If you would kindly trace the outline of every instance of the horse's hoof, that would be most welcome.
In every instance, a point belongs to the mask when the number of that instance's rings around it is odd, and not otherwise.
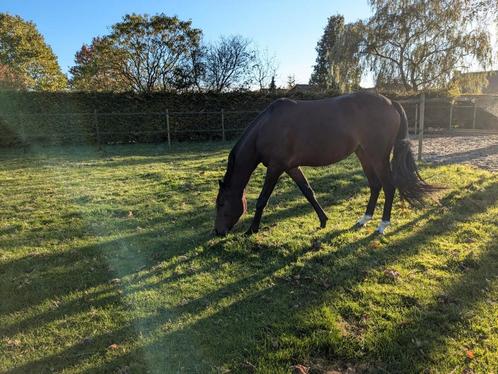
[[[375,233],[380,235],[384,235],[385,231],[390,224],[390,221],[385,221],[383,219],[377,228],[375,232]]]
[[[372,218],[372,216],[370,215],[365,214],[363,217],[358,220],[355,226],[357,228],[361,228],[367,225],[367,224]]]
[[[258,232],[258,230],[255,230],[251,228],[250,228],[243,234],[246,236],[250,236]]]
[[[327,224],[328,218],[325,214],[324,216],[320,216],[318,217],[320,222],[320,228],[325,228]]]

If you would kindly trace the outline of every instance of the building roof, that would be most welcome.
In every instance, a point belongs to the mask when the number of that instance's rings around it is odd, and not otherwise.
[[[484,71],[470,72],[460,73],[462,77],[474,77],[485,76],[487,79],[488,83],[484,85],[485,86],[481,88],[483,94],[484,93],[490,93],[488,94],[494,93],[498,93],[498,70],[494,70],[490,71]]]

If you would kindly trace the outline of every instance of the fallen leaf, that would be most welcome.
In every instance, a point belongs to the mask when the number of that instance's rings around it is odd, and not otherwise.
[[[466,353],[466,357],[470,360],[472,360],[475,356],[473,351],[471,350],[467,350]]]
[[[128,214],[128,218],[132,218],[134,216],[132,211],[129,211]]]
[[[397,270],[389,269],[385,269],[384,272],[384,276],[385,276],[390,279],[395,280],[400,276],[399,272],[395,271]]]
[[[369,248],[374,249],[379,249],[381,246],[381,242],[377,240],[376,240],[369,242]]]
[[[111,344],[108,348],[108,349],[112,350],[116,350],[120,347],[119,346],[118,344]]]
[[[299,364],[300,365],[295,365],[290,368],[292,369],[294,374],[308,374],[309,372],[309,367],[304,366]]]
[[[6,342],[7,345],[13,347],[17,347],[21,345],[21,341],[18,339],[8,339]]]

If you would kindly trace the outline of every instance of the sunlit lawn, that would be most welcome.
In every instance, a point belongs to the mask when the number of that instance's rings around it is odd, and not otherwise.
[[[314,213],[288,176],[281,179],[263,218],[263,231],[249,239],[240,235],[250,222],[247,216],[234,234],[222,239],[211,237],[217,181],[223,174],[229,147],[216,143],[174,146],[173,152],[162,146],[111,146],[103,154],[91,148],[38,148],[26,153],[4,150],[0,155],[0,372],[19,373],[68,372],[170,373],[243,372],[286,373],[297,363],[310,368],[310,374],[336,370],[346,372],[415,373],[428,369],[430,373],[498,372],[498,175],[465,166],[424,167],[421,173],[431,181],[448,187],[434,204],[423,210],[411,209],[396,201],[392,228],[384,238],[373,236],[374,224],[358,231],[349,229],[362,214],[369,194],[358,162],[352,158],[332,167],[304,170],[330,218],[327,229],[320,230]],[[248,188],[251,212],[262,182],[263,168],[259,168]]]

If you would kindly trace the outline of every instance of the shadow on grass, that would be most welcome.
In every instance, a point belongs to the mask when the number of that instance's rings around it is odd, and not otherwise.
[[[29,300],[20,297],[18,302],[0,305],[0,313],[7,314],[32,307],[34,315],[8,326],[0,326],[0,336],[22,333],[49,323],[88,311],[91,306],[126,309],[118,294],[109,294],[122,287],[126,294],[149,290],[160,292],[177,281],[194,282],[197,274],[217,272],[222,264],[230,263],[242,270],[234,280],[191,300],[169,307],[148,311],[147,316],[138,318],[114,331],[96,334],[91,345],[79,343],[52,355],[17,366],[9,372],[38,372],[52,368],[58,370],[73,367],[92,357],[103,357],[109,344],[125,344],[135,340],[134,349],[117,357],[103,358],[104,364],[96,369],[107,373],[121,366],[136,364],[153,372],[176,371],[203,372],[226,363],[237,370],[245,371],[244,360],[257,362],[264,354],[259,347],[278,325],[291,334],[307,334],[298,328],[303,311],[321,304],[330,292],[350,289],[364,279],[369,272],[394,262],[400,257],[416,254],[431,237],[452,230],[457,223],[483,211],[498,198],[498,189],[496,183],[481,191],[473,192],[462,198],[447,197],[448,208],[440,218],[430,221],[406,239],[395,241],[381,250],[373,251],[364,248],[373,239],[371,235],[353,242],[335,241],[349,230],[332,231],[322,236],[321,241],[334,243],[334,250],[329,253],[318,253],[299,267],[295,263],[312,249],[308,247],[295,249],[272,245],[263,246],[254,239],[242,239],[245,250],[233,252],[226,249],[227,239],[208,244],[209,235],[203,224],[212,220],[212,212],[200,209],[198,214],[182,213],[175,216],[176,222],[171,224],[172,215],[152,222],[149,231],[48,255],[26,257],[0,265],[0,275],[24,278],[22,274],[29,274],[30,282],[17,291],[31,296]],[[312,178],[311,183],[319,193],[332,185],[331,198],[325,200],[324,206],[349,197],[366,187],[366,182],[358,182],[363,173],[357,168],[350,171]],[[145,286],[118,286],[108,283],[112,278],[136,275],[133,281],[146,280],[157,271],[163,272],[177,266],[181,261],[173,261],[168,268],[154,266],[180,255],[189,255],[181,263],[187,266],[195,257],[204,263],[192,273],[177,273]],[[302,213],[306,209],[312,210],[293,184],[289,189],[276,194],[273,203],[301,198],[302,203],[265,215],[264,222],[270,224]],[[73,292],[89,290],[88,296],[71,298],[57,308],[36,314],[37,306],[50,299],[62,299]],[[368,357],[384,359],[389,367],[395,368],[396,363],[391,361],[398,351],[370,352]],[[406,336],[400,332],[397,336],[383,337],[385,343],[407,345]],[[322,347],[315,352],[306,352],[302,355],[327,355],[333,348]],[[413,228],[414,221],[393,230],[407,232]],[[424,212],[417,220],[430,217],[438,208]],[[447,332],[436,328],[434,333],[442,339]],[[3,299],[16,289],[10,288],[0,293]],[[349,180],[345,185],[334,188],[337,180]],[[136,343],[143,334],[146,338],[142,347]],[[298,363],[304,357],[290,357],[291,362]],[[455,284],[455,293],[467,286]],[[204,247],[203,252],[193,253],[193,248]],[[167,236],[168,230],[176,230],[174,237]],[[466,303],[469,310],[477,296]],[[409,363],[419,365],[418,355]],[[415,320],[413,330],[420,328]],[[270,344],[268,350],[279,350]],[[174,322],[179,326],[169,328]]]
[[[220,241],[199,254],[210,264],[209,258],[218,257],[221,261],[238,265],[244,270],[236,280],[198,298],[156,312],[134,321],[133,328],[150,337],[144,345],[115,358],[108,359],[99,370],[111,371],[123,365],[142,362],[143,367],[153,372],[163,372],[171,368],[175,371],[200,372],[225,364],[238,371],[248,370],[246,361],[257,363],[270,351],[286,347],[268,346],[262,351],[260,346],[272,334],[306,335],[311,332],[298,326],[305,311],[322,304],[331,292],[349,292],[371,272],[386,267],[403,257],[416,255],[434,237],[453,230],[457,224],[487,210],[498,198],[498,183],[493,183],[482,190],[473,192],[463,197],[449,196],[443,203],[444,208],[432,208],[421,215],[429,221],[404,239],[394,240],[380,250],[371,250],[367,246],[374,236],[368,236],[356,241],[339,244],[335,250],[326,253],[318,252],[300,266],[296,266],[296,261],[312,249],[302,248],[288,254],[279,247],[259,247],[256,260],[248,252],[234,253],[225,250],[225,241]],[[408,367],[422,368],[426,357],[417,353],[409,341],[413,336],[430,340],[428,351],[451,334],[451,327],[436,324],[447,318],[458,319],[484,296],[474,293],[455,307],[447,310],[435,302],[419,314],[414,310],[413,320],[393,335],[383,336],[378,339],[383,351],[366,352],[362,360],[383,361],[383,370],[401,372]],[[444,293],[457,301],[461,293],[469,293],[474,288],[482,288],[486,277],[496,276],[496,255],[488,250],[478,261],[477,265],[447,289]],[[50,357],[19,366],[10,372],[31,372],[47,365],[60,369],[76,366],[82,358],[75,353],[80,348],[76,345]],[[338,352],[334,346],[318,346],[311,352],[303,351],[299,357],[287,357],[283,354],[278,364],[299,363],[304,359],[323,356],[339,362],[351,359],[348,352]],[[181,278],[187,281],[195,274],[180,274],[149,287],[158,290]],[[335,243],[347,230],[329,232],[321,241]],[[133,339],[119,330],[107,340],[120,344],[119,339]],[[413,221],[396,230],[407,232],[413,229]],[[216,271],[215,264],[196,271]],[[435,213],[442,213],[437,219],[429,219]],[[184,320],[175,327],[167,327]]]
[[[457,269],[462,275],[441,293],[434,298],[433,302],[422,308],[412,308],[411,312],[402,325],[398,325],[391,333],[381,334],[376,345],[378,348],[370,354],[380,361],[389,362],[389,370],[393,372],[406,372],[408,367],[413,372],[423,372],[430,369],[431,365],[436,364],[438,359],[447,355],[446,345],[449,338],[461,338],[461,336],[456,336],[458,329],[463,325],[469,324],[474,306],[485,299],[490,280],[498,276],[498,255],[495,238],[489,241],[479,257],[468,261]],[[461,356],[454,359],[455,366],[465,366],[470,364],[469,359],[464,365],[465,347],[461,347],[462,351]],[[433,357],[433,351],[438,351],[439,357]],[[466,347],[469,351],[472,347]]]

